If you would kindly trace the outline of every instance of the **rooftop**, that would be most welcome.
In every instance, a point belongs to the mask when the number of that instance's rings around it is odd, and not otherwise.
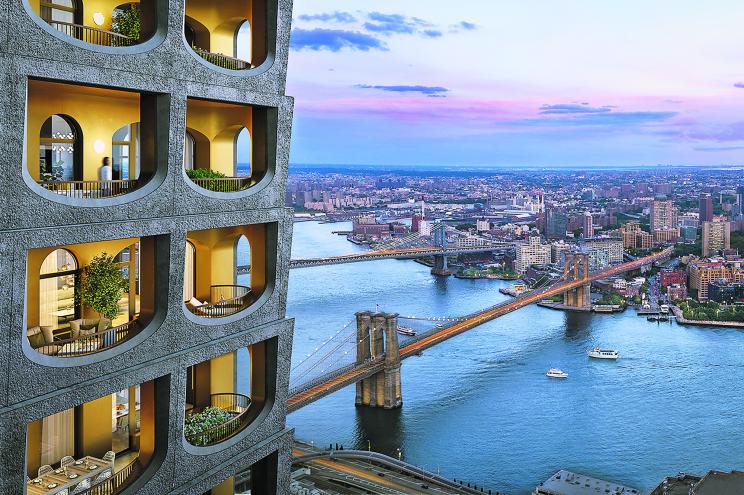
[[[567,495],[626,494],[636,494],[641,493],[636,489],[616,483],[579,474],[565,470],[560,470],[549,479],[536,488],[535,495]]]

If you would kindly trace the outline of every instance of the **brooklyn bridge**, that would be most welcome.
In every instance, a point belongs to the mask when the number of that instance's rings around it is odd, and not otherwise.
[[[401,343],[398,336],[399,320],[413,320],[418,318],[368,311],[357,313],[355,318],[324,344],[316,349],[293,368],[288,409],[291,412],[352,384],[357,386],[356,403],[360,405],[390,408],[398,407],[402,402],[400,379],[400,365],[401,361],[487,322],[531,304],[563,294],[564,305],[579,308],[589,306],[589,285],[595,281],[646,267],[669,258],[672,250],[668,248],[657,253],[598,271],[590,272],[587,254],[575,253],[567,256],[562,276],[558,281],[542,286],[538,285],[530,292],[471,314],[452,318],[442,317],[432,319],[439,322],[435,328],[415,335],[403,337]],[[338,366],[340,353],[349,353],[348,345],[355,347],[355,360],[348,365]]]

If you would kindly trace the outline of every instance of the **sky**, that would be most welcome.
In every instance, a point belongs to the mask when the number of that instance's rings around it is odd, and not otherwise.
[[[744,3],[739,0],[694,1],[690,0],[461,0],[295,0],[286,93],[296,98],[291,159],[292,164],[520,166],[573,166],[715,165],[744,163]]]

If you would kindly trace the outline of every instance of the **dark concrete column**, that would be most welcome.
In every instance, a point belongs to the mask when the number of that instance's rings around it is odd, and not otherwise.
[[[357,349],[356,364],[362,364],[371,357],[370,349],[371,343],[370,327],[371,327],[371,312],[356,312],[357,330]],[[356,383],[356,394],[355,405],[364,405],[369,403],[369,385],[366,379]]]
[[[397,328],[398,324],[398,314],[387,314],[385,320],[386,354],[384,374],[384,409],[390,409],[402,406],[402,397],[400,367],[400,357]]]

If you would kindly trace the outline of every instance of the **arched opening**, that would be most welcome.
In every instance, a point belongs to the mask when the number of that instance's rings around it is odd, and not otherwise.
[[[250,261],[251,255],[249,242],[245,235],[241,235],[237,240],[235,244],[235,278],[237,285],[250,287]]]
[[[197,185],[205,189],[216,192],[236,192],[251,188],[257,184],[266,176],[271,156],[268,148],[270,119],[270,109],[258,106],[189,98],[187,102],[187,131],[184,144],[184,168],[187,176]]]
[[[58,181],[81,180],[82,174],[82,132],[77,122],[69,116],[55,114],[49,117],[41,127],[39,138],[39,166],[40,178],[44,181]]]
[[[26,170],[30,179],[44,189],[61,197],[85,200],[95,200],[121,196],[146,186],[149,180],[155,177],[160,165],[165,166],[165,150],[159,150],[159,100],[162,95],[33,79],[29,81],[26,111]]]
[[[140,154],[139,123],[133,123],[121,127],[116,131],[112,137],[112,176],[113,180],[123,180],[138,179],[140,174]]]
[[[276,377],[275,369],[269,364],[275,355],[277,342],[275,338],[254,344],[191,366],[187,370],[184,432],[184,436],[189,444],[199,447],[214,445],[226,441],[251,424],[259,415],[274,393]]]
[[[52,333],[53,331],[69,327],[69,322],[75,319],[80,314],[76,299],[76,291],[78,283],[79,269],[77,260],[71,252],[65,249],[58,249],[51,252],[42,263],[39,278],[39,323],[44,341],[39,341],[39,337],[33,338],[32,346],[39,347],[53,342]]]
[[[60,246],[56,248],[36,248],[28,251],[27,264],[29,273],[37,272],[39,276],[31,276],[27,279],[26,312],[27,335],[30,347],[40,354],[57,358],[73,358],[101,352],[119,345],[134,337],[147,327],[155,314],[162,281],[157,279],[156,256],[164,241],[151,236]]]
[[[235,37],[235,53],[236,58],[250,62],[252,61],[252,44],[251,27],[249,21],[244,21],[237,29]]]
[[[245,177],[249,178],[252,176],[251,151],[251,141],[250,134],[247,128],[243,127],[238,133],[235,140],[235,175],[238,177]]]
[[[212,3],[208,0],[187,0],[186,7],[185,37],[188,44],[197,54],[209,62],[219,67],[232,70],[243,70],[261,65],[266,58],[267,46],[267,13],[266,0],[231,0],[220,3],[219,15],[215,15]]]
[[[116,4],[115,0],[30,0],[31,6],[38,15],[52,27],[68,36],[92,44],[114,47],[124,47],[140,43],[150,38],[156,30],[155,0],[145,0]],[[88,1],[88,9],[83,8]]]
[[[184,146],[184,162],[183,160],[185,170],[193,170],[195,165],[195,157],[196,143],[193,135],[187,130],[185,135]]]
[[[115,495],[123,491],[144,472],[144,468],[155,458],[156,450],[167,442],[167,430],[156,429],[157,413],[163,407],[167,408],[169,382],[168,378],[159,378],[117,391],[28,423],[27,432],[26,458],[28,486],[25,493],[89,493]],[[65,482],[63,491],[55,490]]]
[[[41,18],[50,23],[81,24],[83,17],[83,9],[78,0],[39,0],[39,9],[41,14]]]
[[[206,318],[221,318],[236,314],[248,308],[259,299],[266,287],[267,261],[265,252],[268,230],[264,223],[244,226],[239,226],[189,232],[187,236],[186,262],[184,284],[184,298],[186,309],[195,316]]]
[[[190,301],[195,298],[196,292],[196,249],[193,243],[187,240],[186,245],[185,258],[184,273],[184,277],[183,300],[186,302]]]

